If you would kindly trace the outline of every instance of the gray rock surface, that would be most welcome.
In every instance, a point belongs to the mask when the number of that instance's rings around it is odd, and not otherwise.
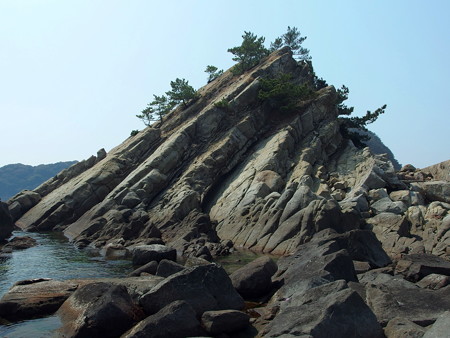
[[[165,306],[177,300],[184,300],[192,306],[198,315],[210,310],[221,310],[230,309],[241,310],[244,306],[243,300],[233,287],[230,279],[224,269],[214,264],[210,264],[185,269],[168,277],[154,287],[140,298],[139,302],[147,314],[153,314],[157,312]]]
[[[153,244],[151,245],[142,245],[134,247],[132,251],[132,260],[134,265],[143,265],[153,261],[159,262],[164,259],[175,261],[177,254],[175,249],[163,245],[157,244]]]
[[[136,322],[143,318],[144,314],[133,302],[125,287],[106,283],[93,283],[81,287],[72,294],[63,304],[58,311],[58,315],[61,319],[62,323],[62,327],[58,330],[58,335],[69,337],[115,337],[119,336],[130,328]]]
[[[240,311],[234,310],[223,310],[219,311],[207,311],[203,313],[201,319],[202,325],[209,334],[214,335],[222,334],[224,333],[231,334],[234,332],[240,331],[246,328],[249,324],[249,316],[245,313]]]
[[[194,310],[189,304],[183,301],[176,301],[169,304],[153,315],[149,316],[137,324],[130,330],[121,336],[123,338],[163,338],[168,337],[179,338],[199,336],[203,336],[205,332],[202,328]]]
[[[422,327],[404,318],[396,317],[389,321],[387,325],[384,330],[384,332],[387,338],[422,338],[426,331],[427,330]]]
[[[271,279],[278,269],[276,263],[271,258],[263,256],[240,268],[230,275],[231,280],[234,287],[244,299],[248,299],[255,298],[266,295],[272,288],[272,281]]]
[[[449,337],[450,335],[450,311],[446,311],[439,316],[436,321],[426,332],[423,337],[426,338],[436,338]]]

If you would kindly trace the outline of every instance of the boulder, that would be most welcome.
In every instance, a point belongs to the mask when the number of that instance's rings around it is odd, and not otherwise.
[[[234,310],[224,310],[220,311],[207,311],[202,314],[201,321],[202,325],[210,335],[217,335],[225,333],[229,334],[235,332],[240,331],[244,329],[249,325],[249,321],[250,317],[245,313],[240,311]]]
[[[133,302],[125,287],[112,284],[99,282],[86,285],[80,288],[76,291],[66,300],[57,313],[61,320],[63,325],[58,331],[58,335],[69,337],[115,337],[119,336],[131,328],[134,323],[143,318],[143,313]]]
[[[419,325],[424,326],[432,324],[438,317],[442,313],[450,308],[450,286],[437,290],[421,289],[411,283],[412,287],[406,287],[398,283],[394,284],[390,282],[374,284],[369,282],[366,286],[366,301],[377,317],[379,322],[384,326],[393,318],[398,317],[402,317]]]
[[[416,285],[422,288],[424,288],[436,290],[440,289],[450,284],[450,276],[443,275],[432,273],[423,278],[418,282],[417,281]]]
[[[441,201],[446,203],[450,203],[450,182],[446,181],[429,181],[425,182],[419,182],[411,183],[411,186],[416,190],[422,193],[428,201]]]
[[[389,213],[400,214],[404,213],[407,209],[407,205],[404,202],[400,201],[393,201],[388,197],[384,197],[371,204],[371,208],[375,210],[377,214],[378,213],[389,212]]]
[[[7,204],[0,201],[0,242],[1,242],[10,237],[14,228],[14,225],[12,217],[10,214]]]
[[[161,260],[166,259],[176,261],[177,254],[176,250],[164,245],[156,244],[149,245],[142,245],[134,247],[132,251],[132,259],[133,265],[143,265],[148,263],[152,261],[156,261],[159,263]]]
[[[386,338],[406,338],[404,337],[413,338],[421,338],[424,334],[426,330],[422,327],[412,322],[407,319],[399,317],[396,317],[389,321],[387,325],[384,330]]]
[[[271,277],[277,272],[277,265],[270,257],[263,256],[244,266],[232,273],[230,277],[234,287],[244,299],[256,298],[267,294],[272,288],[272,282]]]
[[[153,315],[149,316],[137,324],[130,330],[123,335],[122,338],[164,338],[168,337],[175,338],[180,338],[206,335],[197,318],[195,310],[185,301],[176,301],[169,304]]]
[[[141,297],[139,301],[140,304],[148,314],[153,314],[157,312],[165,306],[177,300],[184,300],[192,306],[198,315],[210,310],[221,310],[230,309],[241,310],[244,306],[243,300],[233,287],[230,279],[224,269],[215,264],[209,264],[188,268],[168,277]]]
[[[159,264],[156,272],[156,276],[167,277],[176,273],[183,270],[184,266],[173,261],[165,259],[163,259]]]
[[[133,271],[128,275],[129,277],[140,276],[141,273],[148,273],[154,275],[156,275],[156,272],[158,268],[158,262],[156,261],[152,261],[138,268]]]
[[[448,337],[450,332],[450,311],[446,311],[440,315],[432,326],[426,332],[423,337],[424,338],[437,338]]]
[[[358,294],[358,293],[350,289],[345,281],[340,280],[312,288],[303,293],[297,293],[280,304],[280,308],[279,312],[275,318],[268,326],[263,333],[263,337],[298,336],[321,337],[375,337],[380,338],[384,337],[382,329],[373,313]]]
[[[36,279],[18,282],[4,295],[0,301],[0,317],[11,321],[15,321],[41,317],[53,314],[78,287],[80,283],[72,281],[60,281],[45,279]]]
[[[26,249],[37,245],[37,241],[33,238],[28,236],[18,236],[13,238],[3,247],[3,251],[10,251]]]
[[[411,255],[406,255],[397,263],[395,271],[396,273],[401,274],[408,280],[416,282],[428,275],[433,273],[445,275],[450,277],[450,262],[440,257],[428,254],[409,254]]]

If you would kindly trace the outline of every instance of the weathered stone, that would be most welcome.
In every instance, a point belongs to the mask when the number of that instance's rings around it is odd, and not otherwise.
[[[148,314],[153,314],[157,312],[165,306],[176,300],[183,300],[190,304],[199,316],[205,311],[229,309],[241,310],[244,305],[242,298],[233,287],[230,279],[224,269],[214,264],[209,264],[188,268],[168,277],[141,297],[139,302],[144,309]]]
[[[70,295],[74,291],[78,288],[79,283],[72,281],[58,281],[46,279],[37,279],[18,282],[4,295],[0,301],[0,317],[13,321],[42,317],[54,313]]]
[[[80,288],[76,291],[66,300],[57,313],[61,319],[63,325],[58,331],[59,335],[71,337],[115,337],[119,336],[131,327],[134,323],[143,318],[143,314],[139,308],[133,304],[132,300],[125,287],[107,283],[91,283]]]
[[[427,182],[416,182],[411,184],[416,190],[420,192],[425,196],[427,200],[432,201],[441,201],[446,203],[450,203],[450,182],[446,181],[429,181]]]
[[[148,273],[154,275],[156,275],[156,272],[158,268],[158,262],[156,261],[152,261],[136,269],[129,274],[129,277],[140,276],[141,273]]]
[[[276,317],[268,326],[263,337],[296,336],[331,337],[383,337],[383,333],[382,329],[373,313],[360,296],[354,291],[349,289],[345,281],[337,281],[312,288],[303,293],[295,294],[291,297],[280,304],[280,310]]]
[[[384,331],[386,338],[421,338],[424,334],[426,330],[422,327],[404,318],[396,317],[389,321]]]
[[[169,304],[153,315],[149,316],[137,324],[130,330],[120,337],[125,338],[162,338],[166,337],[181,338],[195,336],[203,336],[205,333],[200,324],[197,318],[196,313],[192,307],[186,301],[176,301]]]
[[[407,205],[404,202],[400,201],[393,202],[389,197],[384,197],[386,198],[382,198],[371,204],[371,208],[372,208],[378,213],[382,213],[384,212],[389,213],[400,214],[404,213],[407,209]]]
[[[37,245],[37,241],[33,238],[28,236],[15,236],[17,237],[13,237],[3,248],[3,252],[4,251],[23,250]]]
[[[423,337],[424,338],[437,338],[448,337],[450,330],[450,311],[446,311],[440,315],[432,326],[425,333]]]
[[[424,288],[436,290],[440,289],[450,284],[450,276],[449,276],[433,273],[426,276],[416,283],[416,285],[422,288]]]
[[[450,277],[450,262],[441,258],[437,256],[426,254],[412,254],[404,256],[397,264],[396,267],[396,273],[402,274],[406,279],[415,282],[430,274],[442,274]]]
[[[448,286],[439,290],[431,290],[418,288],[417,286],[409,287],[405,287],[397,282],[394,286],[392,283],[382,283],[376,284],[368,283],[366,286],[366,301],[373,311],[382,325],[386,325],[392,318],[398,317],[402,317],[422,326],[426,326],[431,324],[437,319],[439,315],[450,307],[450,287]]]
[[[9,212],[7,204],[0,201],[0,242],[4,241],[6,239],[11,236],[14,226],[12,218],[10,212]]]
[[[230,276],[232,283],[235,288],[244,299],[256,298],[266,294],[272,289],[272,282],[271,277],[277,272],[277,265],[271,258],[263,256],[244,266],[232,273]]]
[[[361,261],[357,261],[353,260],[354,268],[355,268],[355,272],[358,274],[364,273],[370,270],[370,264],[367,262]]]
[[[201,319],[202,325],[206,330],[209,334],[216,335],[226,333],[231,333],[243,330],[249,325],[249,316],[245,313],[235,310],[222,310],[220,311],[207,311],[203,313]]]
[[[156,276],[167,277],[176,273],[183,270],[184,266],[175,262],[171,261],[172,260],[162,259],[158,265],[158,267],[156,272]]]
[[[134,265],[143,265],[152,261],[160,262],[162,259],[166,259],[174,261],[176,260],[176,254],[177,256],[176,250],[163,245],[157,244],[151,245],[143,245],[134,247],[132,251],[132,260]]]

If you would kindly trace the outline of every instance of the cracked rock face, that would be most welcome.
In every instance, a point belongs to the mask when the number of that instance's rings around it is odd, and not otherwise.
[[[229,71],[199,90],[202,97],[185,108],[180,106],[166,116],[163,123],[143,130],[106,154],[102,150],[95,156],[64,171],[32,192],[24,192],[11,199],[8,204],[17,225],[27,230],[60,230],[81,246],[90,244],[99,247],[118,241],[125,246],[131,246],[164,243],[176,249],[179,254],[196,257],[206,257],[227,252],[231,240],[235,247],[243,247],[262,252],[283,255],[295,252],[299,245],[309,242],[315,233],[329,228],[338,233],[359,229],[372,229],[391,257],[416,251],[445,256],[449,255],[448,206],[445,187],[427,182],[417,184],[400,180],[386,155],[372,155],[369,148],[358,149],[341,135],[336,106],[336,90],[331,86],[320,89],[309,100],[299,101],[293,113],[283,113],[259,100],[258,93],[261,78],[287,73],[299,84],[310,82],[311,75],[308,66],[296,63],[288,49],[282,49],[271,54],[257,66],[237,77]],[[377,217],[386,214],[391,223],[379,225]],[[220,108],[214,104],[222,99],[228,102],[228,108]],[[439,195],[437,206],[429,199]]]

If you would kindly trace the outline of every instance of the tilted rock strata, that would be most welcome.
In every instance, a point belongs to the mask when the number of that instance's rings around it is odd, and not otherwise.
[[[81,246],[91,244],[100,247],[118,240],[125,246],[163,242],[176,249],[179,254],[209,259],[213,255],[226,253],[229,248],[225,241],[231,240],[235,247],[244,247],[257,251],[281,255],[293,253],[301,244],[306,243],[319,231],[331,229],[339,233],[360,229],[373,230],[392,259],[411,252],[425,252],[447,257],[450,238],[448,230],[448,187],[431,181],[414,183],[399,178],[386,155],[373,155],[368,148],[358,149],[342,137],[336,107],[337,93],[332,85],[317,91],[311,98],[297,103],[295,113],[285,114],[258,99],[261,77],[290,73],[298,84],[311,81],[311,72],[307,65],[296,63],[288,49],[282,49],[269,56],[253,69],[239,76],[228,72],[199,90],[201,97],[187,107],[179,106],[160,123],[145,129],[105,155],[102,151],[96,158],[85,163],[86,171],[71,169],[72,173],[62,174],[33,191],[19,195],[8,202],[20,227],[29,230],[61,230]],[[214,104],[224,99],[228,107],[219,107]]]

